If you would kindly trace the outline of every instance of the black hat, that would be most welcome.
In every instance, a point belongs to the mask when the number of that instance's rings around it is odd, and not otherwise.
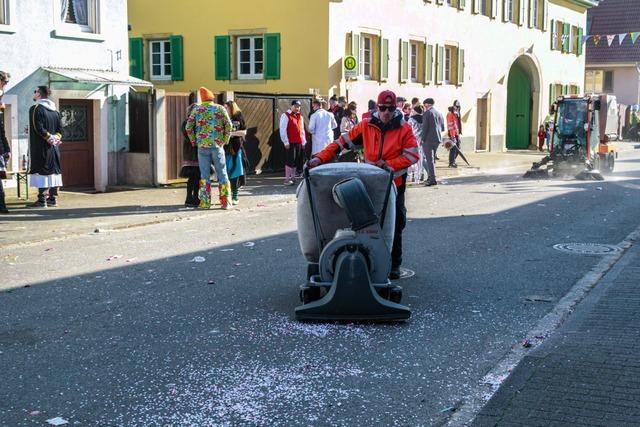
[[[292,106],[297,105],[297,106],[301,106],[302,105],[300,101],[298,100],[293,100],[291,103]]]

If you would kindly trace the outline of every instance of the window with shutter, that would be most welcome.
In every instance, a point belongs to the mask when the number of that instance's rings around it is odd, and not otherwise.
[[[464,49],[457,49],[457,69],[458,73],[457,80],[457,85],[462,85],[464,81],[465,63],[465,53]]]
[[[231,80],[231,69],[230,46],[230,36],[224,35],[222,36],[215,36],[214,41],[215,80]]]
[[[235,38],[235,43],[237,47],[235,53],[236,76],[238,80],[260,79],[264,78],[265,55],[264,40],[263,35],[249,35],[247,36],[239,36]]]

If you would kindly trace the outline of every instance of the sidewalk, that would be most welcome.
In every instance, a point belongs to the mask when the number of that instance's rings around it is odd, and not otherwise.
[[[217,207],[209,211],[184,208],[185,189],[183,185],[158,188],[124,188],[120,191],[94,194],[66,191],[61,192],[58,208],[32,209],[25,208],[26,200],[16,198],[16,188],[6,188],[8,208],[12,213],[0,216],[0,249],[20,244],[63,238],[72,235],[93,233],[97,230],[115,230],[162,222],[181,220],[196,216],[226,214]],[[486,173],[524,173],[532,163],[542,157],[540,153],[529,151],[501,153],[470,153],[466,155],[472,166],[466,166],[462,160],[457,161],[460,167],[456,169],[446,167],[445,150],[440,150],[441,159],[437,164],[437,178],[442,179]],[[240,203],[236,210],[243,211],[286,203],[294,203],[296,186],[287,187],[282,185],[283,179],[281,174],[249,175],[246,186],[240,190]],[[34,201],[37,190],[31,189],[29,202]]]
[[[477,427],[492,426],[573,426],[578,425],[601,426],[640,426],[640,359],[637,346],[640,339],[640,246],[634,245],[628,251],[602,279],[595,288],[575,310],[567,322],[550,338],[525,357],[477,416],[472,425]]]

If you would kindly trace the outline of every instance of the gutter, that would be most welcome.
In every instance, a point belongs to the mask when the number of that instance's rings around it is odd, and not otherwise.
[[[588,9],[589,8],[595,7],[598,5],[598,1],[594,0],[566,0],[570,3],[574,4],[578,6],[584,7]]]

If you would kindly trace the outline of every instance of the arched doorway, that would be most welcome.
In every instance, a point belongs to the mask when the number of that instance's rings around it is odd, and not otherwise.
[[[507,149],[527,149],[531,142],[532,116],[533,109],[532,90],[532,84],[530,76],[527,70],[516,60],[512,66],[508,76],[507,91],[507,115],[506,138],[506,145]]]

